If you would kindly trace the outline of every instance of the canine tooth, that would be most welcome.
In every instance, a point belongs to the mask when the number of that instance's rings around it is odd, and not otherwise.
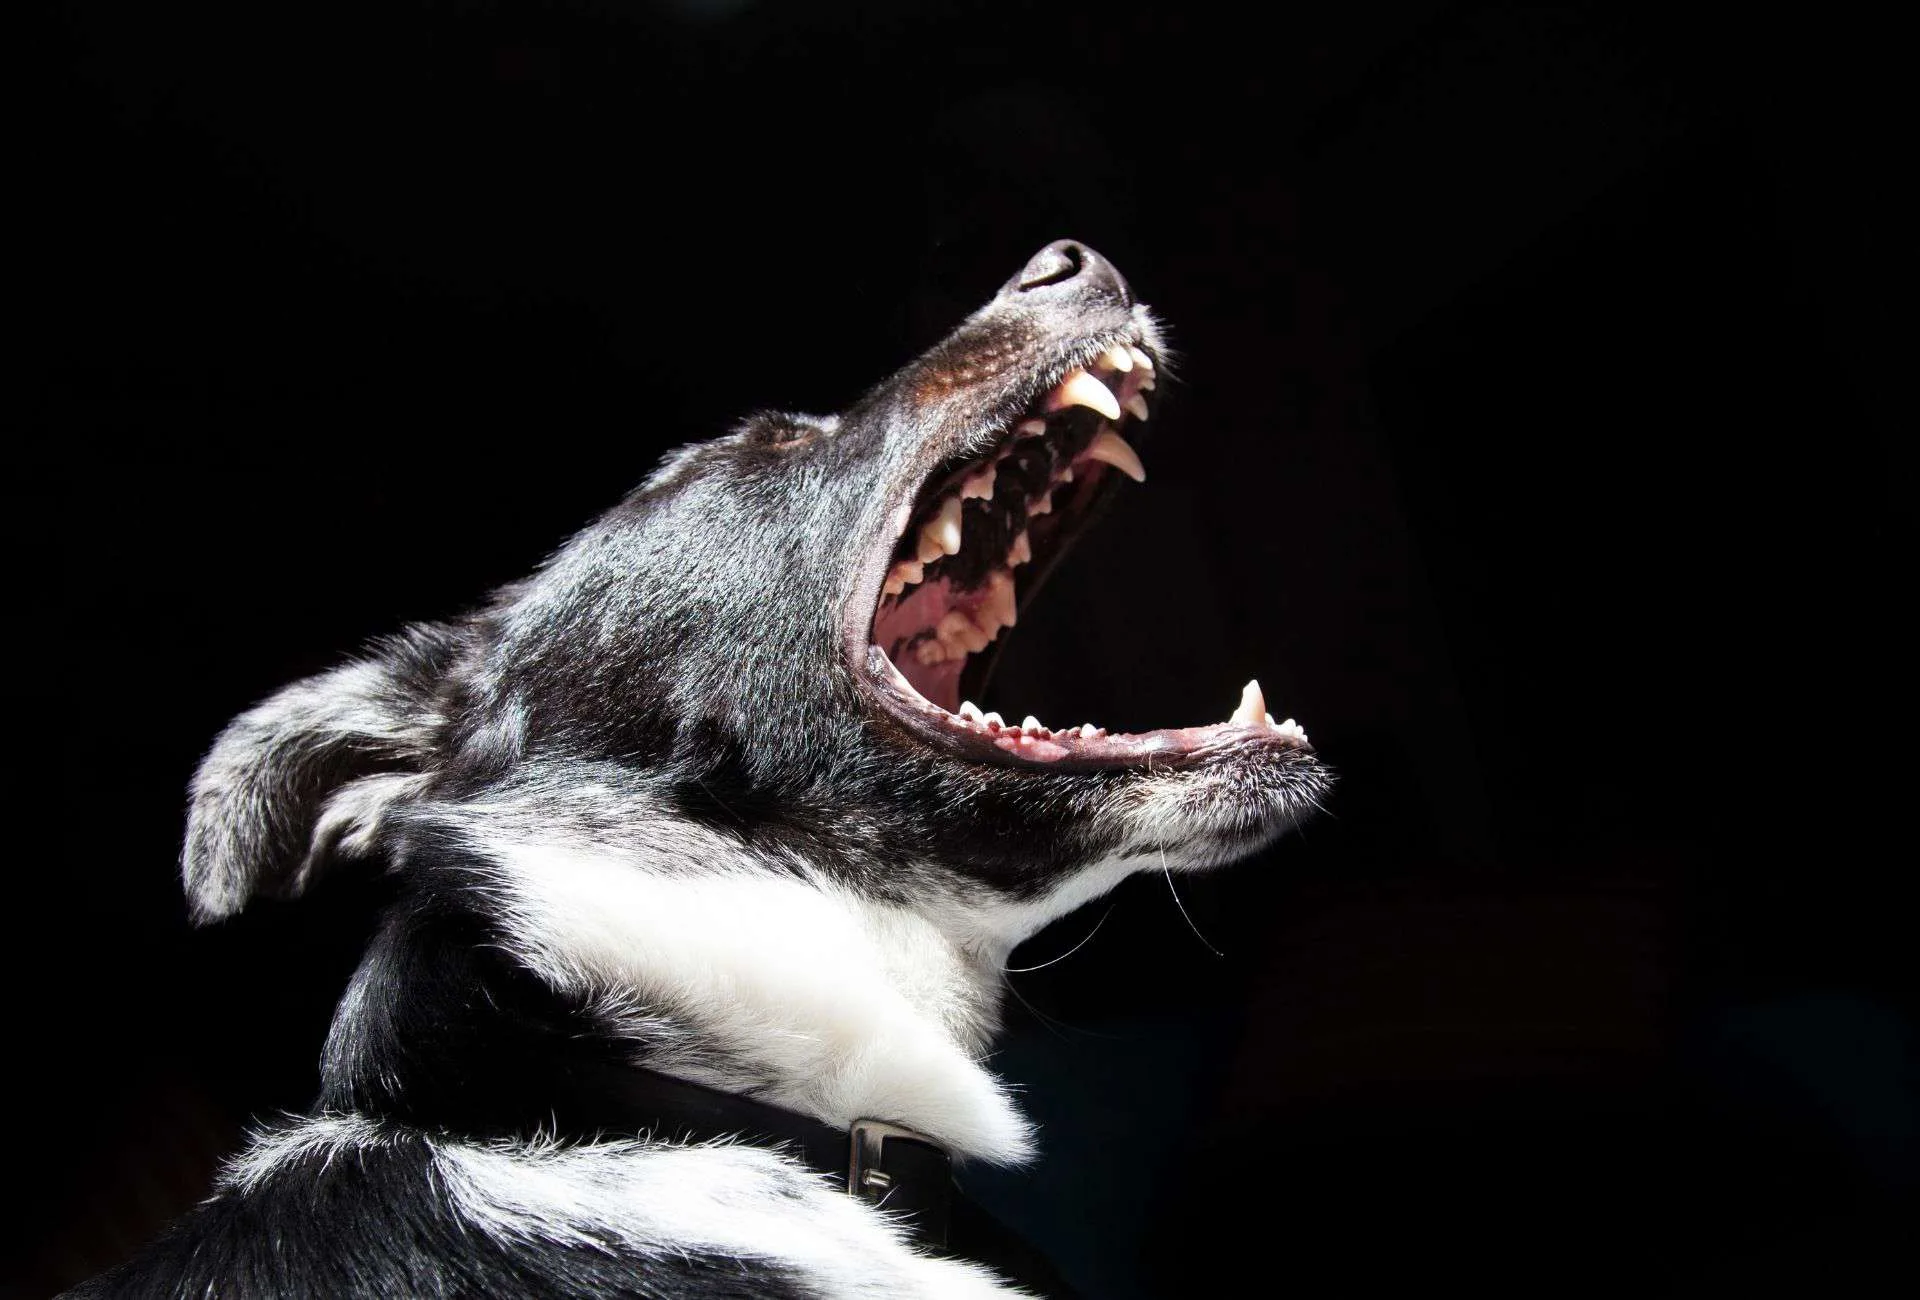
[[[1037,418],[1023,421],[1015,426],[1015,435],[1021,437],[1032,437],[1045,435],[1047,427],[1045,421]]]
[[[1028,715],[1022,720],[1021,729],[1031,733],[1038,733],[1048,730],[1032,715]]]
[[[1076,405],[1090,407],[1111,420],[1118,420],[1120,413],[1118,401],[1107,385],[1083,369],[1078,369],[1065,378],[1047,398],[1046,409],[1057,410]]]
[[[1022,530],[1014,539],[1007,554],[1007,562],[1010,567],[1025,564],[1031,560],[1032,555],[1029,537],[1026,530]]]
[[[1252,680],[1245,687],[1238,707],[1228,721],[1232,723],[1259,724],[1265,715],[1265,706],[1263,694],[1257,680]]]
[[[934,541],[942,554],[951,555],[958,553],[962,540],[961,511],[961,497],[948,496],[943,500],[938,515],[922,528],[922,537]],[[921,550],[924,555],[926,549],[923,543]]]
[[[1149,409],[1144,398],[1138,391],[1129,395],[1124,405],[1124,409],[1137,420],[1144,421],[1149,420]]]
[[[957,712],[958,716],[967,721],[979,724],[983,719],[982,711],[970,700],[963,702]]]
[[[1116,344],[1103,353],[1100,359],[1107,367],[1122,373],[1132,371],[1134,363],[1128,350],[1124,346]]]
[[[992,499],[997,471],[993,464],[964,480],[960,490],[960,499]]]
[[[1126,440],[1110,428],[1103,426],[1090,444],[1085,454],[1088,458],[1113,466],[1138,483],[1143,483],[1146,477],[1144,467],[1137,453]]]
[[[1002,729],[1005,725],[1003,718],[996,712],[988,712],[983,715],[983,723],[990,729]]]
[[[1135,365],[1150,375],[1154,370],[1154,365],[1148,354],[1136,347],[1129,345],[1127,350],[1130,358]]]

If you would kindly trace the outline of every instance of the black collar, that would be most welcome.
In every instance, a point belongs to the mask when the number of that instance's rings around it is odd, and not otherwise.
[[[930,1251],[983,1264],[1041,1296],[1069,1300],[1076,1294],[1042,1253],[998,1221],[955,1186],[950,1154],[925,1136],[896,1125],[864,1119],[844,1130],[780,1107],[689,1083],[649,1070],[608,1062],[585,1063],[570,1061],[546,1091],[550,1121],[569,1130],[651,1134],[662,1139],[696,1141],[723,1139],[782,1149],[831,1179],[850,1195],[898,1215],[919,1246]]]
[[[663,1139],[698,1141],[722,1138],[782,1147],[856,1198],[886,1209],[907,1225],[920,1245],[943,1250],[949,1243],[949,1223],[955,1197],[950,1154],[930,1138],[895,1124],[863,1119],[842,1130],[794,1111],[632,1067],[608,1067],[590,1082],[602,1105],[594,1107],[609,1126],[625,1131],[647,1131]]]

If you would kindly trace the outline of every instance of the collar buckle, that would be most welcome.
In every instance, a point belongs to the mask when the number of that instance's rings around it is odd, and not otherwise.
[[[888,1210],[905,1219],[923,1240],[935,1246],[945,1246],[952,1191],[950,1154],[926,1136],[900,1126],[864,1118],[850,1125],[847,1190],[849,1195]]]

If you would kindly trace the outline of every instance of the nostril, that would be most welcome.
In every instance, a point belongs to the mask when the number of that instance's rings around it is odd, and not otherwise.
[[[1058,241],[1044,248],[1031,259],[1016,281],[1019,290],[1028,291],[1067,281],[1079,274],[1085,262],[1085,250],[1078,244],[1071,241]]]

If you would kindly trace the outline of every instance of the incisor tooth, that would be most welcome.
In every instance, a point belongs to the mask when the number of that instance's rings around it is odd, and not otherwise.
[[[1146,477],[1144,467],[1137,453],[1126,440],[1110,428],[1103,426],[1090,444],[1085,454],[1088,458],[1113,466],[1138,483],[1143,483]]]
[[[1245,687],[1238,707],[1228,721],[1235,723],[1260,724],[1265,716],[1264,698],[1257,680],[1252,680]]]
[[[1144,398],[1138,391],[1128,396],[1123,408],[1137,420],[1144,421],[1149,420],[1149,408]]]
[[[1103,353],[1100,359],[1110,368],[1122,373],[1132,371],[1134,363],[1126,347],[1116,344]]]
[[[1109,419],[1118,420],[1120,413],[1118,401],[1108,386],[1083,369],[1072,372],[1048,397],[1045,409],[1058,410],[1077,405],[1094,409]]]

